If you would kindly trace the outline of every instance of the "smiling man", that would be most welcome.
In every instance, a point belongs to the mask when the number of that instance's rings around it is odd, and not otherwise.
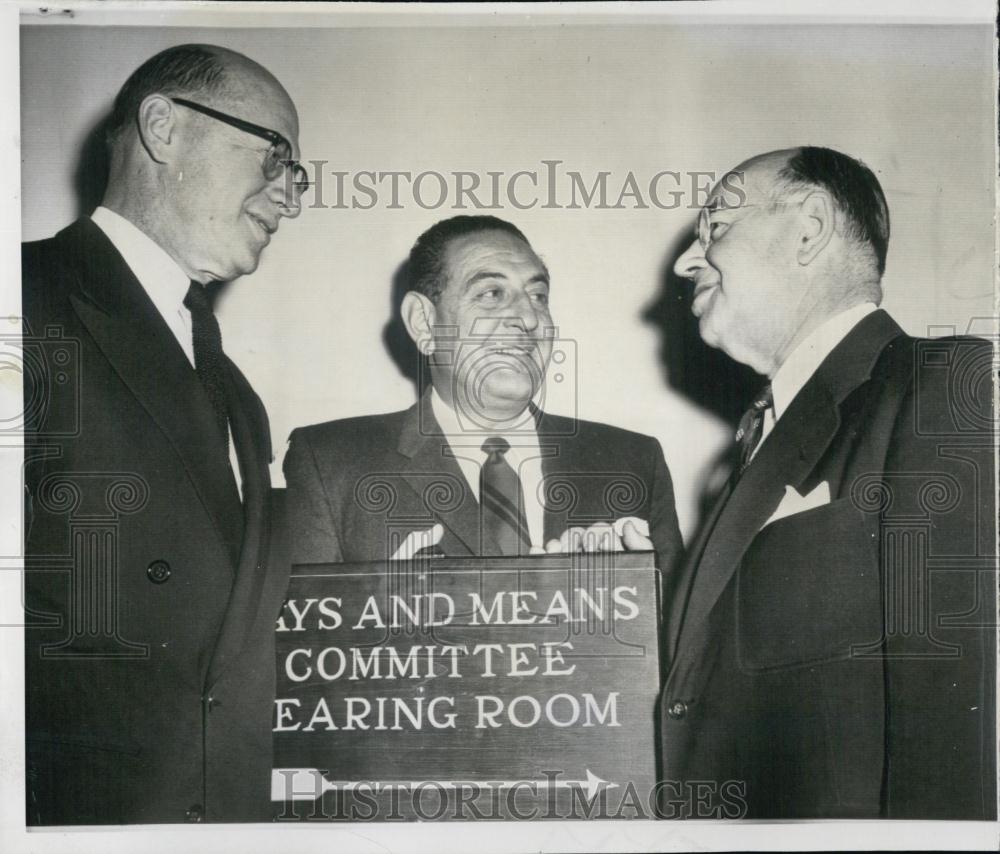
[[[109,179],[102,206],[49,239],[23,246],[25,351],[39,354],[38,370],[26,371],[26,642],[27,818],[30,825],[268,819],[273,690],[273,624],[287,584],[287,568],[268,564],[271,448],[266,412],[245,378],[224,353],[211,299],[218,285],[252,272],[283,218],[297,216],[304,175],[298,164],[298,117],[291,98],[271,73],[245,56],[211,45],[182,45],[165,50],[140,66],[119,90],[108,125]]]
[[[769,378],[737,431],[738,465],[680,571],[667,628],[670,667],[660,706],[664,779],[740,791],[749,818],[815,818],[991,819],[995,817],[995,505],[992,421],[993,360],[990,342],[972,338],[913,339],[879,308],[888,248],[890,215],[879,181],[865,165],[831,149],[808,147],[768,153],[746,161],[720,182],[699,218],[696,239],[677,261],[674,272],[694,282],[693,306],[703,339]],[[728,205],[724,189],[733,173],[743,178],[744,200]]]
[[[412,408],[401,412],[336,421],[294,430],[285,463],[296,562],[369,561],[408,556],[426,548],[450,555],[512,555],[582,549],[656,548],[660,568],[668,574],[681,550],[671,480],[657,440],[605,425],[551,415],[536,407],[556,339],[550,308],[550,274],[518,228],[491,216],[460,216],[437,223],[418,238],[408,259],[409,290],[402,303],[403,322],[429,366],[431,385]]]

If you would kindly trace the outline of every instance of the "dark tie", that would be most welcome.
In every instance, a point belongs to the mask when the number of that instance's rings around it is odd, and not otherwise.
[[[227,394],[229,382],[223,355],[220,327],[214,314],[212,299],[205,285],[192,280],[183,304],[191,313],[195,370],[210,400],[223,441],[228,449],[229,433]]]
[[[481,505],[484,547],[491,535],[499,548],[499,554],[506,555],[527,554],[530,547],[530,538],[525,517],[523,495],[519,478],[504,456],[511,446],[501,437],[489,437],[481,447],[487,458],[480,470],[480,501]]]
[[[738,463],[735,472],[737,477],[741,476],[750,463],[754,451],[761,439],[763,428],[765,412],[773,406],[773,399],[771,386],[767,385],[757,395],[749,408],[742,417],[735,438],[739,445]]]

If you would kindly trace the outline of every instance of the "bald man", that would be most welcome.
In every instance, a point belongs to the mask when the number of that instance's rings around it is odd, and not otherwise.
[[[726,816],[738,795],[743,816],[761,818],[995,819],[995,521],[990,343],[968,338],[921,340],[908,337],[879,305],[889,239],[889,212],[879,181],[861,162],[831,149],[806,147],[764,154],[738,166],[716,186],[699,218],[696,238],[674,269],[694,283],[693,310],[703,339],[768,378],[737,431],[738,466],[690,552],[673,594],[667,629],[670,664],[661,702],[663,773],[670,786],[701,785],[716,801],[699,805],[701,816]]]
[[[269,570],[268,555],[273,546],[268,465],[272,457],[266,412],[250,385],[223,351],[212,299],[222,284],[252,272],[283,218],[297,216],[305,175],[298,163],[298,116],[289,95],[267,70],[239,53],[208,45],[181,45],[161,52],[136,69],[117,95],[108,128],[110,176],[102,205],[52,238],[23,247],[23,289],[26,353],[36,352],[38,370],[26,372],[26,647],[27,819],[31,825],[268,819],[271,756],[270,719],[274,687],[273,626],[288,578],[279,561]]]

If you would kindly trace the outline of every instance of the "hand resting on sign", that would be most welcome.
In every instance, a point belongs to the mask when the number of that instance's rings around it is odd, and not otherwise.
[[[420,552],[425,549],[432,549],[441,541],[444,531],[443,525],[439,523],[427,529],[411,532],[389,560],[411,560]]]
[[[586,527],[572,527],[563,532],[559,539],[552,538],[546,545],[544,553],[553,553],[613,551],[650,551],[654,548],[649,535],[649,526],[646,520],[635,517],[622,517],[611,523],[599,523]]]
[[[611,523],[600,523],[587,527],[570,527],[558,539],[552,538],[544,548],[532,546],[528,554],[543,554],[608,551],[644,551],[653,550],[647,521],[636,517],[622,517]],[[443,526],[439,523],[427,529],[410,533],[390,559],[395,560],[411,560],[422,550],[434,548],[443,538]]]

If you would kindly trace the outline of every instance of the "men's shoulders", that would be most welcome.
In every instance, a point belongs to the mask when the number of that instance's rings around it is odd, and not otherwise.
[[[26,289],[36,277],[58,268],[68,266],[70,262],[62,232],[58,234],[39,240],[21,243],[22,267],[22,273]],[[64,286],[67,282],[65,277],[61,277],[51,284],[56,287]]]
[[[85,216],[68,225],[52,236],[38,240],[22,242],[22,257],[36,263],[71,263],[74,252],[89,251],[93,248],[94,238],[103,234],[94,222]],[[108,241],[109,247],[113,245]]]
[[[23,312],[28,319],[50,313],[65,302],[68,295],[79,291],[83,279],[95,264],[94,253],[99,251],[99,229],[87,217],[74,222],[51,237],[22,243],[22,280]],[[113,250],[113,246],[108,240],[106,248]],[[99,270],[104,265],[97,263]]]
[[[992,341],[969,335],[958,335],[930,338],[912,336],[903,331],[887,312],[880,310],[861,321],[844,341],[850,346],[843,356],[849,361],[851,353],[865,347],[865,339],[874,330],[876,342],[881,335],[884,342],[877,355],[872,372],[884,384],[912,384],[918,381],[940,387],[950,381],[978,378],[988,372],[993,349]],[[966,377],[962,372],[972,372]]]
[[[886,371],[890,382],[905,385],[907,400],[905,404],[907,420],[912,418],[917,435],[947,434],[962,435],[988,430],[992,420],[994,343],[984,338],[962,335],[937,338],[918,338],[902,336],[891,344],[894,352],[886,357],[892,362]]]
[[[635,431],[605,423],[544,413],[543,420],[545,428],[540,434],[540,440],[549,435],[569,440],[575,439],[586,442],[595,441],[605,442],[618,447],[634,446],[646,449],[659,444],[655,437]]]
[[[63,242],[63,230],[55,234],[48,237],[30,241],[22,241],[21,246],[23,255],[31,258],[46,257],[57,251]]]
[[[905,336],[919,352],[974,354],[980,358],[987,354],[991,354],[993,349],[993,342],[985,338],[969,335],[955,335],[950,336],[931,338],[924,338]],[[932,365],[936,360],[932,357],[929,361]]]
[[[591,433],[608,437],[617,441],[632,443],[647,443],[657,441],[653,436],[602,422],[589,421],[580,419],[579,422],[581,433]]]
[[[918,395],[924,409],[938,407],[961,386],[988,384],[992,355],[992,343],[969,335],[934,338],[920,338],[909,335],[883,309],[866,316],[831,353],[807,382],[806,388],[823,387],[835,401],[877,401],[881,412],[896,411],[905,419],[902,409],[914,410],[913,396]],[[975,392],[982,397],[982,387]]]
[[[916,337],[903,333],[888,342],[878,358],[879,374],[883,382],[924,383],[943,390],[946,385],[984,379],[989,376],[993,357],[993,343],[987,339],[969,335],[959,335],[935,338]]]
[[[658,439],[638,432],[600,422],[546,415],[543,429],[539,434],[539,446],[554,445],[560,448],[556,458],[550,465],[555,469],[566,467],[573,470],[610,471],[630,471],[649,482],[666,468],[664,452]]]
[[[362,477],[376,471],[397,471],[403,459],[397,450],[408,410],[346,418],[299,427],[291,432],[283,463],[287,486],[301,496],[321,485],[329,496],[349,493]]]
[[[374,448],[384,446],[390,442],[395,447],[404,419],[413,409],[408,409],[385,413],[344,418],[299,427],[293,430],[290,437],[292,443],[302,442],[315,450],[334,451],[341,449],[348,451],[362,447]]]
[[[37,335],[43,334],[42,326],[51,323],[61,323],[68,307],[68,295],[79,289],[79,271],[73,268],[72,253],[67,252],[62,232],[46,239],[22,243],[21,249],[22,301],[22,312],[26,325],[25,332]]]

